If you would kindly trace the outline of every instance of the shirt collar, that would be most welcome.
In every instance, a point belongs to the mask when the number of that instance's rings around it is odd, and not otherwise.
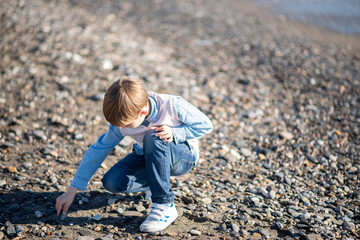
[[[159,113],[157,105],[155,99],[153,97],[149,96],[149,98],[151,106],[151,111],[150,115],[145,119],[149,122],[156,122],[158,119],[158,115]]]

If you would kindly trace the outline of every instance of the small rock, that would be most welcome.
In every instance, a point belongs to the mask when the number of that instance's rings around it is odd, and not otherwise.
[[[18,172],[16,168],[17,167],[11,166],[9,166],[6,168],[8,172],[13,173],[17,173]]]
[[[66,213],[65,215],[61,213],[60,216],[60,220],[62,221],[66,219],[67,215]]]
[[[83,133],[77,133],[76,135],[75,133],[74,139],[77,140],[83,140],[84,138],[84,137]]]
[[[93,218],[95,221],[99,221],[101,219],[101,215],[100,214],[96,214],[98,215],[93,216]]]
[[[30,169],[32,167],[32,163],[30,162],[25,162],[24,164],[23,162],[23,167],[26,169]]]
[[[143,215],[142,213],[135,211],[126,211],[121,215],[129,217],[142,217]]]
[[[275,199],[276,198],[276,194],[274,190],[270,190],[269,194],[269,198],[271,199]]]
[[[280,132],[280,136],[285,139],[288,140],[294,139],[293,138],[293,134],[289,132],[285,131],[281,131],[283,132]]]
[[[234,232],[239,233],[240,229],[240,228],[237,224],[233,223],[231,225]]]
[[[85,197],[83,197],[82,196],[81,201],[85,203],[89,202],[89,199]]]
[[[95,240],[93,237],[89,236],[79,236],[75,238],[77,239],[75,240]]]
[[[192,229],[188,232],[192,235],[199,236],[202,234],[201,231],[199,231],[195,229]]]
[[[102,62],[102,65],[103,69],[108,70],[112,70],[113,68],[113,66],[112,61],[108,59],[104,59]]]
[[[96,226],[93,230],[97,232],[101,231],[101,227],[100,226]]]
[[[147,209],[142,205],[140,205],[136,207],[136,210],[139,212],[141,212]]]
[[[26,232],[26,229],[22,226],[18,226],[15,228],[16,232],[17,233]]]
[[[96,94],[90,97],[91,100],[96,101],[100,101],[104,100],[105,93],[100,93]]]
[[[16,203],[13,204],[12,203],[9,209],[11,212],[16,211],[20,208],[20,205]]]
[[[309,219],[311,216],[307,211],[305,214],[304,212],[301,216],[300,214],[300,219],[304,221],[305,220]]]
[[[4,180],[0,180],[0,187],[6,185],[6,181]]]
[[[258,229],[258,232],[263,236],[265,237],[263,238],[269,238],[270,236],[270,235],[269,231],[263,228],[259,228],[261,229]]]
[[[123,214],[124,213],[124,209],[120,207],[116,210],[119,214]]]
[[[200,200],[205,204],[211,204],[212,200],[211,198],[204,198]]]
[[[15,236],[16,234],[16,230],[14,226],[12,225],[8,227],[7,228],[6,232],[8,236]]]
[[[252,156],[251,155],[251,150],[250,150],[246,148],[241,148],[241,153],[246,157]]]
[[[345,229],[351,232],[355,232],[355,224],[351,222],[345,220],[343,224],[344,229]]]
[[[108,205],[113,205],[116,201],[116,199],[115,199],[112,198],[108,199],[108,203],[107,201]]]
[[[323,239],[320,235],[313,233],[309,233],[311,234],[307,234],[306,237],[307,240],[322,240]]]
[[[43,216],[43,214],[39,211],[35,211],[35,214],[36,218],[42,218]]]

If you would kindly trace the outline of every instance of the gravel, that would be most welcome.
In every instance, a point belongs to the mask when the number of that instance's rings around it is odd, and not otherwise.
[[[2,1],[0,28],[1,69],[0,118],[0,194],[0,239],[11,239],[19,234],[26,239],[45,237],[56,239],[181,239],[199,236],[208,239],[258,238],[343,239],[357,239],[360,225],[359,148],[359,87],[360,51],[336,42],[342,36],[333,33],[330,43],[318,40],[317,35],[329,36],[322,30],[312,31],[310,27],[272,16],[267,10],[246,1],[211,1],[206,2],[182,1],[47,1],[35,0],[31,1]],[[180,218],[159,236],[139,232],[139,226],[148,213],[150,205],[142,193],[122,194],[111,194],[102,187],[101,178],[110,167],[131,150],[133,141],[126,137],[112,152],[94,176],[85,192],[76,194],[67,218],[56,216],[55,203],[57,197],[67,189],[84,152],[108,128],[101,111],[103,95],[107,87],[119,76],[128,76],[140,79],[152,91],[181,95],[210,117],[214,125],[213,133],[201,139],[201,157],[197,166],[187,174],[170,180]]]

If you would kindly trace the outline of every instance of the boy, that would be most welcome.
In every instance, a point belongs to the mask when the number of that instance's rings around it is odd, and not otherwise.
[[[106,120],[110,123],[108,131],[99,138],[86,152],[70,185],[69,189],[56,200],[57,216],[61,213],[65,215],[73,200],[77,189],[84,190],[89,180],[114,147],[126,136],[132,136],[136,141],[133,151],[114,165],[104,176],[102,180],[105,189],[113,193],[124,192],[128,193],[132,192],[151,191],[151,199],[153,203],[147,219],[140,225],[140,230],[144,232],[157,232],[165,229],[177,218],[178,214],[174,204],[174,195],[170,187],[170,176],[177,176],[187,173],[197,162],[199,155],[198,138],[211,132],[213,128],[211,121],[200,111],[192,105],[181,98],[176,96],[147,92],[142,84],[138,81],[126,78],[122,78],[111,85],[106,92],[103,104],[103,112]]]

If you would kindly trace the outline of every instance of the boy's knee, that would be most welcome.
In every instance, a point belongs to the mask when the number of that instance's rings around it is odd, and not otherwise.
[[[152,150],[157,147],[162,146],[166,143],[165,141],[154,135],[157,133],[155,130],[151,130],[147,132],[146,132],[144,136],[143,143],[144,144],[143,147],[145,152],[149,150]]]
[[[124,189],[118,181],[116,185],[113,183],[115,183],[114,179],[110,176],[112,175],[105,174],[103,178],[101,180],[102,183],[104,188],[109,191],[113,193],[116,193],[121,192],[126,190],[126,186]]]

